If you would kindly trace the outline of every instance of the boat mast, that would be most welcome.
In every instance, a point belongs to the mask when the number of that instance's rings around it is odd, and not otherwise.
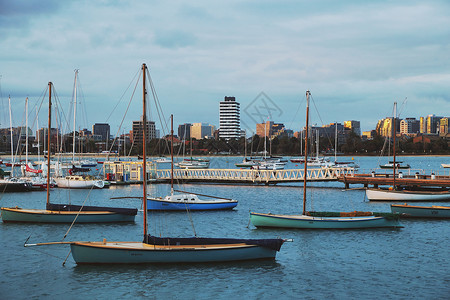
[[[50,134],[51,130],[51,107],[52,105],[51,100],[51,96],[52,82],[48,82],[49,88],[49,101],[48,120],[48,125],[47,152],[47,200],[47,205],[49,204],[50,200],[50,158],[51,152],[50,148],[51,142]]]
[[[306,91],[306,101],[307,105],[306,110],[306,121],[305,142],[305,155],[304,170],[303,191],[303,213],[301,214],[305,215],[306,213],[306,194],[307,174],[307,163],[308,157],[307,159],[308,147],[308,137],[309,117],[309,101],[310,91]]]
[[[335,163],[336,165],[337,157],[337,132],[338,134],[337,126],[337,122],[335,122]]]
[[[246,134],[246,130],[244,130],[244,161],[246,160],[247,152],[247,143]]]
[[[173,132],[174,134],[173,127],[173,113],[171,116],[171,194],[172,196],[174,191],[173,188],[173,174],[174,170],[173,165],[174,167],[173,158],[173,145],[174,141]]]
[[[147,194],[146,190],[147,184],[146,157],[146,131],[147,127],[146,110],[146,87],[145,83],[146,79],[145,77],[146,65],[145,62],[142,66],[143,78],[143,198],[144,220],[144,241],[146,242],[148,241],[147,232]]]
[[[28,97],[26,97],[26,126],[25,131],[26,129],[26,165],[28,165]],[[26,173],[25,174],[26,176]]]
[[[9,107],[10,125],[10,131],[11,149],[11,177],[14,177],[14,153],[13,138],[12,121],[11,103],[10,97],[8,97]]]
[[[39,126],[39,122],[38,109],[36,106],[36,122],[37,132],[38,132],[37,136],[38,148],[37,146],[38,154],[38,160],[40,163],[40,139]],[[40,164],[42,170],[42,163],[41,165]]]
[[[75,157],[75,139],[76,121],[76,113],[77,95],[77,79],[78,69],[75,70],[74,90],[74,106],[73,131],[73,145],[72,160],[72,164],[76,163],[75,162],[74,155]]]
[[[395,186],[396,168],[396,146],[395,148],[396,142],[396,118],[397,102],[394,102],[394,112],[393,127],[393,131],[390,132],[393,132],[393,187],[395,190]]]

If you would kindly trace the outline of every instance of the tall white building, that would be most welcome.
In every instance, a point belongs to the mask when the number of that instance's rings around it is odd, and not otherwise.
[[[234,139],[238,139],[241,135],[240,124],[240,104],[235,101],[235,97],[229,97],[225,96],[224,101],[220,101],[220,117],[219,134],[219,138],[222,138],[226,140]]]

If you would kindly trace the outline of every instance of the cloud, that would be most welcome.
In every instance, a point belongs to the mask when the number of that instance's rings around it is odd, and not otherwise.
[[[176,48],[190,46],[194,45],[196,41],[195,35],[185,31],[177,30],[164,31],[160,31],[156,32],[155,36],[155,40],[156,44],[166,48]]]

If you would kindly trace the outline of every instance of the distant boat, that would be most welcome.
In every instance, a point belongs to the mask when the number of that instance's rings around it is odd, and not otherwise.
[[[158,263],[196,263],[251,260],[262,259],[274,259],[285,240],[281,239],[263,239],[207,238],[201,238],[197,237],[187,238],[156,237],[147,233],[147,196],[145,183],[147,178],[145,152],[146,135],[144,126],[143,143],[143,201],[144,214],[143,223],[143,242],[106,241],[88,242],[77,241],[73,242],[57,242],[30,244],[25,243],[25,247],[58,244],[70,244],[73,258],[77,264],[135,264]],[[146,84],[145,75],[146,67],[144,63],[142,67],[143,75],[143,123],[146,123]]]
[[[268,170],[280,170],[284,169],[286,164],[285,162],[281,162],[280,159],[273,160],[273,159],[271,160],[264,160],[259,163],[260,164],[255,167],[253,167],[253,169]]]
[[[209,168],[209,161],[205,161],[189,159],[186,159],[176,164],[175,165],[183,169],[205,169]]]
[[[50,171],[47,171],[47,194],[46,209],[26,209],[18,207],[1,207],[1,213],[3,222],[51,223],[71,223],[75,221],[79,223],[124,222],[133,222],[137,213],[137,209],[118,208],[108,207],[82,206],[67,204],[54,204],[50,202]],[[49,97],[49,105],[48,132],[51,132],[51,98],[52,84],[50,81],[48,85]],[[47,159],[47,170],[51,170],[50,169],[50,154]],[[51,138],[47,139],[48,149],[51,149]]]
[[[154,161],[157,163],[171,163],[171,160],[169,158],[163,157],[161,157],[157,159]]]
[[[403,162],[399,161],[395,161],[396,169],[410,169],[410,165],[408,164],[403,164]],[[382,165],[380,165],[380,168],[383,169],[393,169],[394,167],[394,161],[389,161],[389,163]]]
[[[391,204],[391,210],[392,212],[400,215],[400,217],[409,218],[450,218],[450,207],[446,206],[413,206],[406,204]]]
[[[98,188],[103,188],[104,186],[104,181],[100,179],[91,178],[92,176],[70,175],[69,176],[61,177],[54,178],[55,181],[58,187],[58,188],[81,189],[89,189],[93,187]]]
[[[366,195],[367,199],[371,201],[393,201],[397,202],[410,201],[445,201],[450,200],[450,190],[440,190],[432,191],[431,189],[425,190],[409,190],[405,189],[401,190],[389,189],[383,189],[380,188],[376,189],[366,189]]]
[[[442,164],[440,165],[444,168],[450,168],[450,164]]]
[[[199,199],[197,195],[189,193],[181,194],[174,194],[173,180],[174,182],[173,173],[173,114],[171,117],[171,185],[171,194],[164,197],[147,197],[147,209],[154,211],[171,211],[176,210],[180,211],[205,210],[221,210],[232,209],[237,206],[238,202],[237,200],[209,196],[211,200],[205,200]]]
[[[402,227],[398,221],[398,216],[390,214],[377,215],[371,212],[306,212],[306,205],[307,164],[304,164],[304,170],[303,193],[303,213],[300,215],[293,215],[250,212],[250,220],[253,225],[257,227],[282,228],[315,229],[345,229],[368,228],[376,228],[380,227],[395,228]],[[308,146],[309,102],[310,91],[306,91],[306,101],[307,105],[306,112],[305,155],[305,160],[307,161]]]
[[[243,161],[239,163],[236,163],[235,166],[239,168],[251,168],[255,166],[258,166],[258,162],[244,157]]]
[[[4,192],[25,192],[32,191],[33,189],[32,184],[28,182],[14,178],[10,178],[12,179],[0,179],[0,194]]]

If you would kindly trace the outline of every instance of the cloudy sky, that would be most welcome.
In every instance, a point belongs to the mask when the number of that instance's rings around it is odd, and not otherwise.
[[[119,1],[0,0],[0,48],[1,102],[0,127],[8,127],[8,95],[12,100],[14,125],[23,123],[24,98],[28,96],[32,107],[40,100],[48,82],[52,80],[63,109],[69,114],[75,69],[79,69],[83,106],[87,110],[79,119],[78,126],[86,127],[95,122],[110,122],[113,134],[121,120],[134,85],[133,80],[143,62],[148,66],[165,115],[174,114],[175,124],[187,122],[206,122],[219,126],[219,102],[225,96],[234,96],[241,104],[242,123],[254,130],[255,108],[262,115],[271,114],[270,118],[297,131],[304,122],[305,91],[310,90],[320,116],[313,114],[313,123],[324,124],[336,121],[361,120],[362,131],[374,129],[377,120],[391,115],[393,102],[399,102],[401,117],[418,117],[430,114],[450,116],[450,2],[444,1],[225,1]],[[133,102],[125,120],[125,130],[130,130],[131,119],[139,119],[141,107],[138,100]],[[268,103],[275,109],[264,112],[263,108]],[[43,109],[42,121],[46,113]]]

